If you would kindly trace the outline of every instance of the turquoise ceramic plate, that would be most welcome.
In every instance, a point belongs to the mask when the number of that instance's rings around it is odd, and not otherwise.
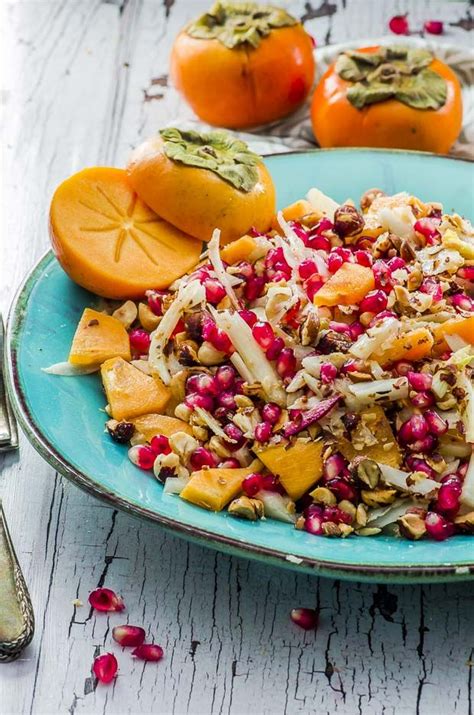
[[[68,378],[46,375],[41,368],[66,359],[75,328],[84,306],[94,306],[96,298],[69,281],[49,251],[37,264],[22,287],[12,307],[8,328],[7,381],[18,418],[32,444],[55,469],[92,494],[139,517],[150,519],[180,535],[223,551],[316,574],[358,580],[414,582],[468,579],[474,576],[474,538],[458,536],[441,543],[430,541],[416,543],[387,536],[333,540],[315,537],[273,520],[251,523],[202,510],[173,496],[163,495],[161,486],[151,474],[141,471],[129,462],[125,448],[113,443],[104,431],[104,397],[98,376]],[[278,189],[278,204],[282,206],[302,197],[312,185],[341,201],[349,197],[357,199],[367,188],[377,186],[389,193],[406,190],[422,198],[442,201],[447,209],[469,215],[472,211],[473,166],[467,162],[414,153],[362,150],[331,150],[271,156],[266,159]]]

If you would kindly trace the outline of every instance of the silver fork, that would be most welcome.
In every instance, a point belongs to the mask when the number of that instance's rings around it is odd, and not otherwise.
[[[6,519],[0,498],[0,662],[14,660],[31,641],[34,633],[34,614],[29,594],[12,542],[7,525]],[[2,317],[0,313],[0,453],[16,449],[18,445],[18,432],[16,423],[3,381],[2,358],[4,354],[4,333]]]

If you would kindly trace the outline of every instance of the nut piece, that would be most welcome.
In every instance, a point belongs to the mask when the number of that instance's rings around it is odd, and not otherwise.
[[[381,505],[391,504],[395,499],[397,493],[395,489],[379,488],[380,489],[368,490],[362,490],[361,495],[363,502],[370,507],[377,507]]]
[[[371,188],[366,191],[362,196],[360,200],[360,204],[361,210],[365,213],[370,207],[375,199],[387,195],[381,189],[375,188]]]
[[[338,503],[338,508],[347,513],[351,518],[353,522],[356,517],[356,512],[357,512],[356,508],[354,504],[348,500],[343,500]]]
[[[463,531],[474,534],[474,511],[469,512],[469,513],[458,516],[454,519],[454,523]]]
[[[317,487],[311,494],[313,501],[317,503],[326,505],[331,506],[335,505],[337,501],[335,496],[330,490],[325,487]]]
[[[355,531],[355,533],[359,536],[367,537],[371,536],[374,536],[380,534],[382,530],[380,528],[374,527],[365,527],[361,529]]]
[[[364,226],[364,218],[355,207],[348,204],[343,204],[335,211],[334,218],[334,229],[339,236],[345,238],[352,236],[360,232]]]
[[[146,303],[140,302],[138,308],[138,317],[141,324],[143,328],[149,332],[151,332],[156,329],[161,320],[161,316],[156,315]]]
[[[262,501],[245,496],[241,496],[231,502],[228,508],[229,514],[252,521],[255,521],[263,517],[264,512],[264,506]]]
[[[360,481],[371,489],[375,489],[380,481],[381,473],[380,467],[378,465],[375,461],[362,456],[360,457],[355,457],[350,464],[351,471],[354,471],[357,477]]]
[[[123,421],[119,421],[111,419],[106,422],[106,427],[109,434],[114,441],[124,444],[128,442],[133,436],[135,431],[135,427],[132,423]]]
[[[300,338],[302,346],[316,345],[318,340],[320,325],[320,321],[318,316],[312,312],[310,312],[303,324],[300,327]]]
[[[173,452],[179,456],[182,461],[186,463],[189,459],[192,453],[198,448],[199,444],[196,439],[184,432],[177,432],[169,437],[169,443]]]
[[[363,504],[358,504],[356,511],[356,517],[355,517],[357,525],[361,527],[365,527],[367,523],[368,518],[367,507]]]
[[[210,342],[204,341],[200,347],[198,353],[198,362],[203,365],[210,366],[218,365],[224,361],[226,357],[225,353],[216,350]]]
[[[417,540],[423,537],[426,532],[425,520],[415,513],[408,513],[398,519],[397,522],[401,534],[405,537],[412,540]]]

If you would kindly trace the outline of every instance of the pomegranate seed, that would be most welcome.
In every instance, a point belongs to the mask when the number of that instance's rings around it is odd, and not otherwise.
[[[396,256],[387,261],[387,265],[389,268],[391,272],[401,269],[403,269],[407,266],[405,260],[398,256]]]
[[[285,492],[277,477],[272,474],[268,474],[266,475],[262,475],[262,490],[274,492],[281,494],[284,494]]]
[[[361,313],[367,312],[378,313],[383,310],[387,307],[388,299],[386,294],[383,290],[379,289],[370,292],[364,297],[360,303],[359,307]]]
[[[325,479],[330,479],[341,476],[346,470],[346,463],[341,453],[337,452],[329,456],[324,463],[323,472]]]
[[[268,442],[272,435],[272,425],[268,422],[262,422],[257,424],[254,431],[254,436],[257,441],[261,443],[265,443]]]
[[[234,394],[229,391],[224,391],[216,398],[219,406],[224,407],[226,410],[233,411],[235,410],[237,406],[235,400]]]
[[[328,384],[332,383],[337,376],[338,372],[336,366],[331,363],[322,363],[320,370],[320,374],[321,380],[323,384]]]
[[[226,469],[234,469],[239,468],[241,467],[240,463],[237,459],[233,458],[229,458],[219,463],[219,468]]]
[[[272,340],[272,342],[265,352],[266,356],[269,360],[275,360],[281,352],[285,345],[284,341],[281,337],[277,337]]]
[[[454,531],[454,525],[441,515],[434,512],[429,512],[425,519],[425,524],[428,535],[437,541],[441,541],[453,535]]]
[[[90,604],[95,610],[105,612],[113,611],[118,612],[124,610],[125,606],[121,597],[116,594],[113,590],[101,587],[94,590],[90,593],[88,599]]]
[[[410,384],[415,390],[422,391],[430,390],[432,385],[432,376],[426,373],[417,372],[409,370],[406,375]]]
[[[130,346],[133,352],[141,355],[148,353],[151,341],[150,336],[148,332],[140,328],[132,329],[129,334]]]
[[[438,413],[433,410],[425,410],[424,417],[429,429],[430,433],[436,436],[440,436],[446,433],[448,429],[448,425],[447,421],[442,418]]]
[[[323,535],[322,522],[322,518],[316,514],[311,514],[304,520],[304,530],[314,535]]]
[[[398,375],[403,376],[407,376],[408,372],[412,371],[412,369],[413,365],[409,362],[405,361],[401,360],[403,361],[398,361],[395,365],[395,369]]]
[[[228,423],[224,428],[224,431],[228,438],[232,440],[237,444],[241,445],[244,440],[244,435],[241,429],[236,425],[232,423]]]
[[[218,394],[219,390],[219,385],[213,376],[205,373],[198,373],[200,374],[191,375],[186,382],[186,390],[190,393],[196,393],[203,396],[214,396]]]
[[[343,260],[345,262],[350,262],[352,259],[352,252],[350,249],[342,247],[343,246],[336,246],[338,247],[334,247],[331,251],[331,254],[339,255]]]
[[[319,275],[316,274],[311,277],[305,282],[304,287],[310,301],[312,301],[317,292],[320,290],[323,285]]]
[[[462,483],[460,478],[455,475],[448,475],[448,477],[444,479],[438,492],[436,504],[436,510],[452,516],[456,514],[460,506],[460,498],[462,490]]]
[[[251,310],[244,309],[239,311],[239,314],[246,323],[251,327],[256,323],[258,319],[255,313]]]
[[[240,377],[235,380],[234,391],[235,394],[243,394],[243,387],[245,383],[245,381]]]
[[[469,466],[469,462],[464,462],[464,464],[460,464],[458,468],[458,473],[459,475],[463,480],[466,475],[467,470]]]
[[[200,395],[196,393],[192,393],[187,395],[184,401],[185,405],[192,409],[199,407],[209,412],[213,412],[214,402],[213,398],[209,395]]]
[[[375,287],[382,290],[388,294],[392,290],[393,284],[391,274],[391,270],[385,262],[381,260],[376,260],[372,267],[372,270],[374,275]]]
[[[225,297],[226,293],[225,289],[217,279],[209,278],[204,281],[204,285],[206,294],[206,299],[210,304],[216,305]]]
[[[317,267],[315,262],[310,259],[306,259],[299,264],[298,271],[299,275],[301,279],[305,280],[317,272]]]
[[[151,644],[143,644],[140,645],[132,651],[132,655],[141,660],[157,662],[157,661],[161,660],[164,654],[163,649],[159,645]]]
[[[352,502],[356,502],[357,495],[355,489],[347,482],[342,479],[338,478],[334,478],[329,480],[325,482],[325,486],[332,491],[338,500],[338,501],[347,500]]]
[[[349,324],[341,322],[335,321],[330,321],[329,326],[330,330],[350,336],[351,332],[351,330]]]
[[[318,234],[313,235],[312,231],[305,241],[305,245],[309,248],[316,250],[322,250],[326,252],[329,252],[331,248],[331,244],[329,239],[325,236]]]
[[[416,407],[420,409],[425,409],[430,407],[435,404],[435,399],[433,393],[422,391],[415,394],[411,399],[411,403]]]
[[[178,334],[186,331],[186,326],[183,320],[179,319],[171,335],[172,338],[176,336]]]
[[[409,26],[408,24],[407,15],[396,15],[390,19],[389,24],[389,28],[394,34],[401,35],[409,35]]]
[[[420,291],[424,293],[432,296],[434,302],[439,302],[443,297],[443,291],[441,286],[436,279],[430,277],[425,278],[420,286]]]
[[[284,322],[289,326],[295,329],[299,327],[300,322],[299,317],[299,313],[301,304],[299,299],[285,314],[283,318]]]
[[[219,389],[229,390],[233,387],[235,380],[236,374],[234,369],[231,366],[225,365],[218,368],[215,375],[215,381]]]
[[[366,267],[370,267],[372,265],[373,261],[371,254],[368,251],[359,249],[355,251],[354,255],[355,259],[358,264]]]
[[[341,523],[349,524],[353,521],[351,515],[336,506],[326,506],[323,511],[323,515],[324,521],[330,521],[338,524]]]
[[[245,478],[242,483],[242,488],[245,493],[248,497],[253,497],[263,488],[262,481],[262,476],[258,473],[252,473]]]
[[[460,293],[452,296],[451,298],[451,302],[454,307],[459,310],[470,312],[474,311],[474,301],[468,296]]]
[[[246,261],[241,261],[243,262],[238,263],[236,267],[238,272],[237,275],[243,279],[247,280],[255,276],[255,272],[253,267],[250,263]]]
[[[164,435],[157,435],[152,438],[150,445],[151,448],[156,455],[163,454],[171,454],[171,448],[169,443],[169,439]]]
[[[290,616],[292,621],[297,625],[305,630],[316,630],[318,623],[318,614],[316,610],[308,608],[295,608],[291,610]]]
[[[303,241],[305,244],[308,237],[308,232],[302,227],[300,223],[293,221],[294,222],[290,222],[290,227],[291,226],[294,232],[298,237],[302,241]]]
[[[203,340],[210,342],[212,338],[216,333],[217,327],[213,320],[207,315],[204,315],[202,322],[202,336]]]
[[[348,359],[343,365],[341,369],[343,373],[358,372],[363,371],[364,365],[363,361],[354,359]]]
[[[435,219],[429,218],[422,218],[415,222],[414,227],[415,231],[420,234],[424,237],[428,244],[432,244],[438,241],[440,234],[437,228],[440,222]]]
[[[95,658],[92,668],[94,674],[99,681],[105,684],[109,683],[115,678],[118,668],[117,658],[111,653],[105,653]]]
[[[132,463],[144,470],[152,470],[156,457],[156,454],[150,446],[144,445],[134,445],[128,451],[128,456]]]
[[[280,247],[272,248],[268,251],[265,257],[265,269],[273,268],[279,264],[279,266],[284,265],[289,269],[290,269],[287,263],[284,254],[283,249],[280,245]]]
[[[281,352],[276,361],[276,370],[280,377],[285,378],[292,378],[296,371],[296,358],[291,348],[284,348]]]
[[[430,478],[434,478],[436,475],[435,471],[428,465],[426,461],[420,458],[411,455],[406,458],[407,467],[413,472],[418,471],[423,472]]]
[[[257,321],[252,328],[252,333],[254,338],[261,348],[262,347],[265,351],[270,347],[274,339],[273,329],[270,323],[263,321]]]
[[[334,253],[330,253],[327,260],[328,269],[330,273],[334,273],[338,271],[344,263],[344,259],[339,255]]]
[[[148,305],[154,314],[158,316],[161,316],[163,312],[162,307],[162,303],[163,299],[166,294],[165,292],[153,290],[147,290],[146,294]]]
[[[398,318],[398,316],[393,311],[385,310],[384,310],[379,313],[373,317],[369,324],[369,328],[373,327],[382,321],[388,318]]]
[[[333,231],[334,229],[334,225],[332,221],[325,217],[323,217],[314,228],[313,231],[318,232],[316,233],[321,234],[327,231]]]
[[[443,34],[444,30],[444,26],[442,21],[428,21],[424,23],[424,29],[427,33],[435,35],[439,35]]]
[[[244,295],[247,301],[253,301],[260,297],[262,293],[266,283],[264,276],[254,276],[248,280],[244,288]]]
[[[303,515],[306,518],[312,515],[316,515],[322,518],[323,514],[323,507],[314,503],[312,501],[304,508]],[[313,498],[309,497],[310,501]]]
[[[429,426],[423,415],[415,414],[402,424],[398,432],[399,441],[403,444],[406,444],[425,438],[429,431]]]
[[[272,403],[266,403],[263,407],[261,412],[263,419],[271,425],[275,425],[279,421],[282,411],[278,404]]]
[[[141,645],[145,639],[145,630],[141,627],[125,624],[126,625],[115,626],[112,631],[112,637],[117,643],[123,647],[135,647]]]
[[[407,446],[409,450],[415,453],[424,453],[429,454],[433,451],[437,444],[437,438],[430,434],[429,434],[422,438],[414,441],[408,444]]]
[[[349,325],[349,333],[352,340],[356,342],[357,338],[365,332],[364,328],[360,322],[359,321],[355,321]]]
[[[218,462],[216,458],[212,452],[203,447],[199,447],[193,451],[190,457],[190,464],[194,470],[199,470],[206,466],[211,468],[216,467]]]
[[[474,266],[464,266],[458,270],[456,274],[456,276],[469,281],[474,281]]]

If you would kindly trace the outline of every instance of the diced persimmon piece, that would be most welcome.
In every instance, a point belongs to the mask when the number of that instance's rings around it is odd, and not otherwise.
[[[180,497],[199,506],[212,511],[220,511],[233,499],[242,491],[242,482],[248,475],[252,473],[252,468],[240,468],[234,469],[212,468],[193,472],[189,481],[181,492]]]
[[[157,378],[151,377],[121,358],[113,358],[104,362],[101,368],[101,375],[112,417],[117,420],[127,419],[132,420],[136,417],[150,413],[159,413],[164,410],[170,397],[170,390]]]
[[[146,441],[150,443],[154,436],[161,435],[169,437],[178,432],[184,432],[190,435],[193,434],[191,426],[183,420],[165,415],[153,413],[142,415],[132,420],[136,430],[145,437]]]
[[[445,335],[457,335],[462,338],[465,342],[474,345],[474,316],[466,318],[461,318],[450,320],[438,325],[432,330],[434,337],[433,353],[441,353],[448,349],[449,347],[444,338]]]
[[[400,467],[402,461],[401,454],[390,424],[383,409],[379,406],[374,406],[360,413],[360,420],[351,434],[351,441],[344,439],[339,442],[339,449],[347,460],[351,460],[358,456],[364,456],[373,460],[396,468]],[[377,443],[369,444],[372,440],[370,434]]]
[[[126,171],[114,168],[95,167],[83,170],[67,179],[55,190],[50,209],[50,235],[56,257],[71,279],[86,289],[104,297],[116,299],[139,298],[150,288],[165,288],[192,268],[199,260],[202,244],[157,216],[136,194],[130,184]]]
[[[426,328],[418,328],[410,332],[394,337],[388,348],[383,351],[373,353],[372,358],[384,366],[390,363],[400,360],[415,362],[422,359],[430,354],[434,340],[430,331]]]
[[[68,360],[72,364],[87,367],[98,367],[109,358],[120,357],[127,361],[131,360],[129,336],[124,326],[118,319],[86,307],[83,313],[75,332]]]
[[[245,235],[240,238],[228,244],[223,248],[221,250],[221,258],[229,265],[235,264],[245,260],[249,260],[249,257],[256,247],[256,239],[249,235]]]
[[[345,262],[329,279],[314,296],[314,304],[324,306],[351,305],[359,303],[375,286],[374,276],[371,268],[352,263]]]
[[[322,476],[322,461],[323,441],[307,442],[298,440],[290,446],[284,445],[271,446],[258,451],[257,456],[272,473],[277,476],[288,494],[293,500],[297,500],[313,486]]]

